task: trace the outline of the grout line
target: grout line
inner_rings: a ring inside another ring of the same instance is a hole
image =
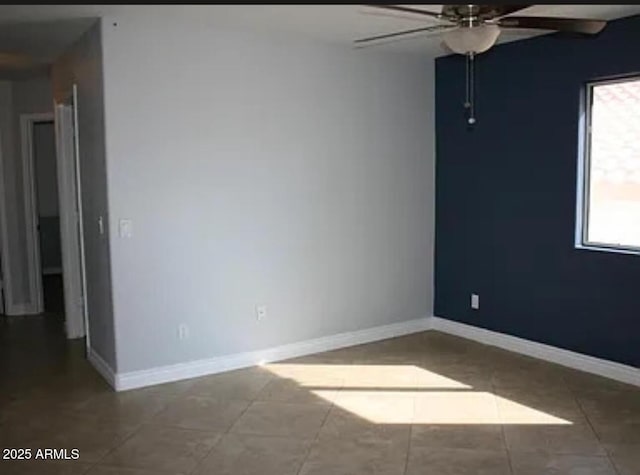
[[[505,426],[502,419],[502,413],[499,406],[497,398],[502,396],[498,396],[499,388],[495,385],[493,377],[495,373],[495,368],[492,368],[491,372],[491,376],[489,380],[490,385],[492,394],[495,402],[498,419],[500,423],[503,446],[507,456],[507,461],[509,468],[510,474],[515,475],[513,467],[512,454],[508,447]]]
[[[243,401],[248,402],[247,406],[243,409],[236,419],[223,431],[218,432],[214,431],[201,430],[201,432],[214,433],[219,434],[219,438],[213,445],[210,450],[205,453],[197,462],[194,468],[188,473],[191,474],[195,473],[201,467],[205,460],[216,448],[221,442],[225,436],[229,435],[232,428],[235,424],[247,411],[252,405],[255,400],[239,399],[221,399],[211,398],[209,399],[227,402],[234,401]],[[191,397],[207,397],[205,396],[191,396],[183,393],[182,398]]]
[[[101,457],[94,463],[94,466],[100,464],[106,458],[116,450],[123,446],[125,443],[139,433],[146,424],[146,422],[142,422],[140,425],[127,436],[123,438],[120,442],[115,445],[110,449]]]
[[[507,460],[510,472],[512,475],[516,475],[515,474],[513,467],[512,455],[511,451],[506,448],[506,441],[505,444],[505,448],[507,456]],[[504,426],[502,429],[504,435]]]
[[[231,430],[237,423],[247,412],[254,404],[257,401],[254,399],[252,400],[244,400],[249,402],[250,403],[243,409],[239,415],[229,426],[222,434],[227,435],[232,434]]]
[[[415,418],[416,408],[416,399],[414,395],[413,400],[413,410],[412,421],[409,428],[409,438],[407,446],[407,450],[404,467],[403,474],[406,475],[408,470],[410,454],[412,446],[412,438]]]
[[[339,397],[336,393],[334,400],[330,401],[329,407],[320,427],[314,439],[310,441],[309,447],[297,471],[296,470],[296,475],[300,474],[311,453],[316,443],[319,439],[320,434],[335,407],[335,398]],[[344,381],[339,389],[338,388],[338,393],[343,390],[344,385]]]
[[[572,391],[572,397],[582,413],[598,442],[603,449],[609,462],[613,468],[616,474],[623,475],[618,469],[613,459],[609,450],[606,446],[601,439],[592,422],[580,401]]]

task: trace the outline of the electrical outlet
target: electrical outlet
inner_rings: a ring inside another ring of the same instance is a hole
[[[480,305],[479,302],[479,295],[477,294],[471,294],[471,308],[477,310],[478,310]]]
[[[189,338],[189,327],[184,324],[180,324],[178,328],[178,336],[180,340],[185,340]]]
[[[259,322],[260,321],[267,317],[267,306],[265,305],[259,305],[257,306],[256,307],[256,318]]]

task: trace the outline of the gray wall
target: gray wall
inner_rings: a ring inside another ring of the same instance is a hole
[[[105,18],[103,36],[111,248],[118,369],[123,372],[258,349],[427,316],[432,312],[432,271],[434,175],[433,63],[428,59],[312,42],[299,37],[281,38],[208,28],[161,16],[150,18]],[[133,221],[133,237],[119,238],[117,224],[122,217]],[[269,317],[258,323],[253,310],[256,304],[268,305]],[[190,339],[180,342],[177,329],[181,323],[190,326]]]
[[[53,113],[53,100],[50,80],[47,76],[20,81],[14,81],[13,86],[14,155],[16,166],[16,208],[17,216],[15,232],[16,246],[12,259],[14,278],[14,296],[17,302],[34,302],[35,296],[30,295],[26,241],[25,209],[22,166],[22,151],[20,118],[21,114],[40,113]],[[19,282],[20,286],[15,285]]]
[[[117,369],[115,355],[114,326],[111,299],[111,284],[108,229],[106,167],[105,159],[104,114],[101,32],[100,24],[96,23],[60,58],[53,64],[52,75],[54,96],[60,103],[68,99],[74,83],[78,85],[78,112],[84,232],[89,323],[92,349],[102,357],[113,369]],[[101,216],[105,219],[105,234],[100,234],[97,219]]]
[[[30,295],[28,275],[28,267],[26,243],[24,192],[23,184],[20,115],[30,113],[41,113],[52,112],[52,98],[50,80],[45,77],[11,82],[2,82],[0,106],[0,129],[2,142],[4,177],[4,194],[7,222],[8,243],[10,255],[8,259],[12,284],[12,301],[18,307],[33,301],[34,296]]]

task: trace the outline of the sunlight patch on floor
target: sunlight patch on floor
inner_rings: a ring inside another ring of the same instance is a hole
[[[268,364],[263,367],[278,377],[292,381],[324,400],[328,400],[341,408],[374,424],[498,425],[572,425],[571,421],[558,417],[543,410],[530,407],[525,404],[498,396],[488,391],[476,390],[464,383],[413,365],[384,365]]]
[[[405,388],[412,389],[429,388],[452,389],[468,389],[472,387],[455,380],[413,365],[363,365],[357,364],[351,365],[339,364],[335,365],[325,364],[267,364],[262,366],[277,376],[295,381],[304,386],[317,386],[349,388]]]

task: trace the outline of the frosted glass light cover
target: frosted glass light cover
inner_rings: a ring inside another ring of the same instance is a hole
[[[475,27],[463,27],[447,32],[444,36],[444,41],[453,52],[460,54],[476,53],[481,53],[486,51],[494,45],[500,33],[500,28],[496,25],[491,25],[483,24]]]

